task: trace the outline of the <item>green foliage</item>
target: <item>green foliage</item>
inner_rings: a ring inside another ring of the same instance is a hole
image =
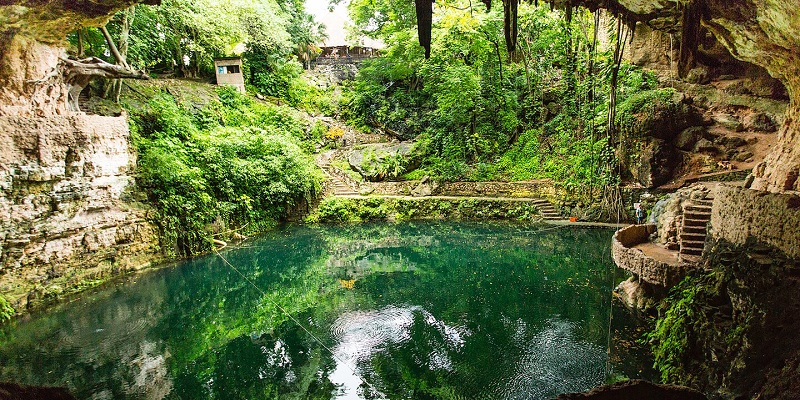
[[[501,7],[486,13],[482,7],[449,1],[439,8],[432,29],[433,40],[430,59],[422,60],[420,48],[413,43],[417,26],[406,23],[414,18],[413,9],[394,0],[359,0],[350,2],[351,16],[361,32],[384,41],[387,45],[384,56],[365,65],[345,94],[343,115],[352,125],[388,129],[405,138],[417,138],[425,155],[421,167],[408,178],[429,175],[438,180],[517,180],[549,178],[573,188],[616,182],[614,154],[606,133],[606,118],[613,63],[611,46],[591,48],[594,27],[592,13],[575,8],[568,24],[562,11],[551,11],[547,4],[540,7],[522,4],[519,11],[519,43],[515,53],[507,53],[503,37]],[[655,76],[623,63],[620,72],[617,97],[621,103],[617,125],[629,123],[630,111],[644,103],[669,96],[665,91],[648,92],[658,86]]]
[[[185,77],[214,77],[213,58],[240,54],[245,46],[243,71],[253,87],[264,94],[285,99],[293,104],[302,104],[310,89],[299,77],[302,67],[299,60],[307,60],[314,51],[314,44],[324,37],[321,24],[315,22],[310,14],[306,13],[303,1],[297,0],[284,2],[244,0],[214,1],[165,0],[158,6],[140,5],[120,12],[106,25],[115,42],[122,40],[123,20],[129,23],[129,40],[117,45],[122,49],[127,46],[126,60],[133,68]],[[69,35],[68,39],[76,52],[81,46],[85,55],[99,57],[114,63],[104,37],[97,29],[87,28]]]
[[[642,126],[647,127],[658,111],[665,111],[677,117],[680,105],[671,100],[675,92],[673,88],[666,88],[662,89],[644,90],[633,93],[618,105],[617,118],[617,124],[621,132],[626,133],[636,133]]]
[[[539,212],[535,205],[527,203],[469,199],[450,200],[431,198],[407,199],[400,199],[376,197],[360,198],[344,198],[330,197],[323,200],[315,211],[306,218],[307,223],[383,221],[395,221],[437,219],[483,220],[496,219],[530,221],[539,219]]]
[[[230,88],[219,88],[219,101],[212,102],[196,114],[177,104],[171,96],[164,94],[155,97],[143,108],[130,110],[140,156],[138,185],[146,190],[157,211],[155,219],[161,230],[165,243],[179,255],[191,255],[210,249],[210,238],[235,228],[244,228],[245,232],[258,232],[273,226],[296,201],[313,198],[319,190],[321,178],[310,157],[297,140],[303,135],[302,124],[282,109],[255,102]]]
[[[690,339],[695,328],[693,324],[693,318],[698,312],[700,305],[695,302],[698,291],[697,280],[689,276],[673,289],[668,301],[671,305],[662,318],[658,320],[655,329],[646,336],[651,345],[656,367],[661,374],[662,382],[681,382],[685,374],[683,366],[687,358],[691,353]]]
[[[362,201],[345,198],[330,197],[323,200],[316,211],[306,219],[306,222],[312,223],[327,222],[358,222],[374,220],[383,220],[387,218],[387,211],[384,201],[379,198],[373,198]]]
[[[4,322],[12,318],[15,314],[15,310],[6,299],[4,296],[0,295],[0,323]]]

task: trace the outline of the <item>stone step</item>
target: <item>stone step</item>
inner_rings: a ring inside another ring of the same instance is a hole
[[[699,227],[703,227],[704,230],[706,225],[709,221],[708,219],[702,219],[688,218],[684,215],[683,224],[684,226]]]
[[[705,243],[704,241],[690,240],[683,240],[680,242],[681,250],[682,251],[685,249],[693,249],[697,248],[701,249],[704,247]]]
[[[681,257],[685,256],[686,255],[701,256],[703,251],[702,247],[698,249],[696,248],[681,248],[680,253]]]
[[[701,257],[699,255],[681,254],[679,256],[679,262],[684,263],[696,264],[700,262],[701,261]]]
[[[697,232],[693,233],[687,232],[681,232],[680,236],[681,240],[700,241],[705,241],[706,239],[706,233],[704,232]]]
[[[681,233],[692,234],[700,234],[704,235],[707,233],[706,230],[706,225],[698,226],[690,226],[684,225],[683,227],[682,225]]]
[[[696,204],[692,204],[684,206],[684,211],[692,211],[694,212],[709,213],[710,215],[712,207],[710,205]]]
[[[709,218],[711,217],[711,213],[709,210],[708,212],[702,211],[688,210],[684,210],[684,217],[697,217],[697,219],[702,218]]]

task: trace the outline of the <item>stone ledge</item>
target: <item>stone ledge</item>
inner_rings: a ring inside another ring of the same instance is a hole
[[[502,197],[541,198],[553,201],[566,199],[577,200],[586,200],[587,194],[586,190],[568,190],[559,186],[550,180],[545,180],[506,182],[473,182],[469,181],[445,182],[435,184],[431,194],[440,196],[471,197],[479,196],[484,197]],[[412,195],[414,189],[420,185],[421,181],[399,181],[395,182],[371,182],[372,189],[371,194],[382,195]]]
[[[612,238],[612,256],[616,265],[630,272],[648,283],[665,287],[671,287],[683,279],[688,271],[688,266],[684,264],[678,265],[673,265],[650,257],[640,250],[633,247],[639,244],[647,242],[650,234],[656,232],[656,225],[631,225],[617,231]]]

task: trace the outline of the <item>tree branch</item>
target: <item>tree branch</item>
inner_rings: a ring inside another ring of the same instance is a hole
[[[114,56],[118,64],[128,69],[130,68],[127,63],[125,59],[119,51],[113,40],[113,39],[105,26],[102,26],[99,28],[106,40],[108,46],[111,52]]]
[[[80,111],[78,101],[79,94],[89,83],[93,79],[98,77],[110,79],[139,79],[146,80],[150,77],[143,71],[134,71],[119,65],[111,64],[95,57],[79,60],[74,60],[61,57],[61,63],[64,67],[64,80],[68,87],[69,95],[69,105],[71,111]]]

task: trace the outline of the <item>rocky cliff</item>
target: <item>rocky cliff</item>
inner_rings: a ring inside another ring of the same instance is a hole
[[[0,2],[0,115],[33,115],[37,116],[64,115],[68,112],[67,101],[67,85],[64,74],[64,67],[60,59],[66,56],[64,46],[67,34],[83,26],[101,26],[116,12],[138,2],[134,0],[53,0],[47,1],[11,0]],[[149,0],[145,3],[157,3],[153,0]]]
[[[567,3],[607,9],[620,16],[630,25],[639,24],[668,35],[669,39],[652,37],[656,45],[670,44],[670,57],[643,57],[642,62],[661,63],[675,59],[677,64],[666,69],[688,80],[703,83],[708,77],[700,65],[733,66],[726,53],[736,59],[762,68],[785,86],[790,103],[778,130],[778,138],[762,162],[754,167],[747,186],[754,189],[722,188],[714,202],[711,225],[712,236],[705,244],[703,269],[713,272],[692,277],[671,299],[673,306],[664,312],[656,329],[655,354],[666,378],[699,387],[719,398],[797,398],[797,368],[800,352],[796,337],[798,249],[797,219],[800,163],[800,5],[794,0],[582,0]],[[756,85],[754,80],[742,80],[739,89],[754,93],[772,85]],[[700,51],[708,38],[705,31],[726,51]],[[726,117],[716,121],[723,125],[734,121]]]
[[[703,39],[700,34],[706,30],[737,59],[763,68],[773,77],[781,81],[789,92],[790,105],[779,131],[778,145],[774,147],[764,161],[754,168],[751,188],[775,192],[800,190],[800,109],[800,59],[797,55],[800,50],[800,8],[794,0],[587,0],[572,1],[552,0],[558,6],[583,6],[593,9],[603,8],[620,16],[630,25],[643,24],[652,29],[666,32],[679,38],[674,44],[679,49],[676,70],[683,76],[687,76],[702,56],[697,52]]]
[[[0,117],[0,199],[0,291],[18,311],[36,305],[41,300],[106,279],[112,274],[145,266],[159,254],[156,231],[145,219],[145,211],[130,200],[133,179],[130,174],[136,160],[130,148],[127,120],[123,117],[72,115],[41,117]]]
[[[116,273],[145,266],[159,255],[156,231],[145,219],[146,211],[132,202],[134,154],[130,146],[128,125],[126,117],[102,117],[70,112],[67,103],[68,86],[63,60],[65,35],[79,27],[103,24],[115,12],[135,2],[128,0],[96,1],[71,0],[51,1],[13,1],[0,2],[0,144],[0,294],[19,311],[35,306],[44,300],[101,282]]]

